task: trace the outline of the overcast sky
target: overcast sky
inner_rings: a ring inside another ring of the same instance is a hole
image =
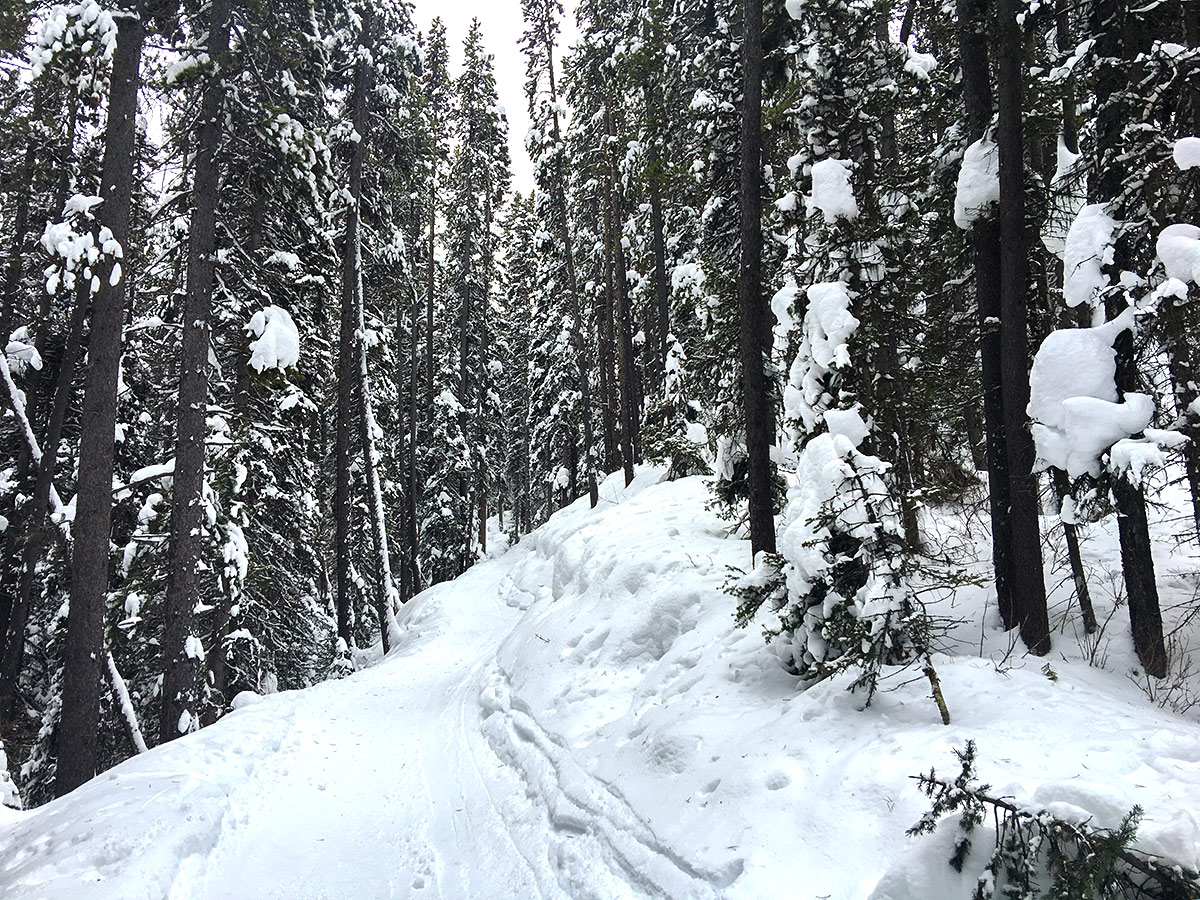
[[[520,0],[413,0],[416,25],[427,35],[430,22],[439,15],[446,26],[452,76],[457,74],[461,68],[463,44],[472,18],[478,17],[483,27],[484,44],[494,57],[499,97],[507,115],[509,127],[509,145],[512,162],[514,188],[526,193],[532,186],[532,169],[524,148],[524,137],[529,125],[524,89],[524,57],[519,44],[523,28]],[[563,4],[566,10],[557,58],[574,37],[574,1],[566,0]],[[562,72],[556,64],[556,73]]]

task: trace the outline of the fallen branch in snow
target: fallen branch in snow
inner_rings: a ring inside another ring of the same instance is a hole
[[[972,834],[991,815],[996,824],[995,847],[978,879],[974,899],[988,900],[997,896],[1047,897],[1168,898],[1175,900],[1200,896],[1200,874],[1132,847],[1143,811],[1135,805],[1115,829],[1093,827],[1090,818],[1075,823],[1042,808],[1024,808],[1006,798],[989,795],[990,785],[976,783],[976,746],[969,740],[964,750],[955,752],[963,768],[953,781],[938,777],[935,771],[913,777],[934,804],[908,832],[909,836],[932,834],[944,816],[958,812],[961,833],[948,864],[958,872],[963,872],[972,850]]]

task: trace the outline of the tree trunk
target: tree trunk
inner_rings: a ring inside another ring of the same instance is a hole
[[[361,224],[362,176],[370,136],[368,100],[372,85],[372,71],[368,61],[374,52],[376,19],[372,8],[368,6],[362,18],[359,42],[362,52],[355,68],[353,92],[351,99],[352,121],[356,134],[349,171],[350,202],[347,209],[344,241],[340,349],[354,354],[359,400],[358,420],[367,488],[372,545],[375,557],[376,582],[374,596],[383,649],[389,651],[394,633],[396,596],[392,577],[375,436],[377,428],[371,396],[366,343],[362,279]],[[344,355],[339,358],[339,378],[351,384],[354,377],[350,373],[351,359]],[[340,406],[343,385],[339,383],[339,431],[348,426],[353,412]],[[349,447],[347,441],[345,460],[339,459],[339,476],[344,461],[347,490],[345,500],[349,507]],[[339,561],[344,553],[348,573],[349,546],[338,546]],[[352,398],[351,392],[347,391],[346,401]],[[338,443],[344,438],[339,432]]]
[[[220,177],[217,155],[224,123],[225,75],[222,68],[229,49],[231,0],[214,0],[210,8],[208,51],[212,67],[202,97],[196,148],[182,340],[170,552],[165,605],[165,620],[162,649],[164,670],[159,735],[162,744],[199,725],[198,677],[203,663],[202,655],[193,647],[195,610],[199,600],[197,579],[203,540],[203,499],[208,382],[209,322],[214,280],[216,215]]]
[[[24,259],[26,255],[30,214],[30,196],[32,189],[32,174],[36,159],[37,144],[30,135],[19,177],[22,181],[18,188],[13,220],[14,228],[10,252],[6,263],[3,296],[0,300],[0,343],[7,344],[12,328],[16,299],[22,279]]]
[[[656,311],[655,344],[656,357],[650,373],[655,391],[661,392],[665,380],[666,360],[670,330],[669,285],[666,267],[665,222],[663,210],[659,150],[657,141],[652,139],[649,146],[650,194]]]
[[[634,479],[636,420],[633,377],[634,358],[629,285],[621,231],[624,216],[619,191],[616,158],[610,158],[608,192],[611,214],[607,238],[614,259],[617,340],[618,348],[619,421],[622,459],[626,486]],[[616,132],[610,105],[605,112],[606,129],[611,143],[615,144]]]
[[[1094,51],[1100,62],[1096,85],[1096,152],[1099,170],[1090,185],[1093,200],[1111,203],[1115,217],[1124,219],[1123,182],[1128,172],[1123,131],[1128,116],[1127,91],[1138,90],[1130,67],[1139,52],[1148,50],[1155,33],[1153,12],[1134,12],[1119,0],[1096,0],[1092,9],[1092,36],[1097,40]],[[1167,674],[1167,660],[1144,495],[1140,489],[1119,475],[1113,478],[1113,494],[1117,511],[1122,563],[1135,650],[1148,675],[1161,678]],[[1115,339],[1116,385],[1119,399],[1139,388],[1133,333],[1127,329]],[[1126,235],[1117,239],[1113,264],[1106,269],[1113,275],[1131,267],[1132,252]],[[1128,306],[1120,290],[1113,290],[1106,298],[1106,313],[1111,320]]]
[[[776,547],[769,449],[773,441],[773,426],[764,368],[762,338],[765,328],[765,306],[762,288],[762,155],[761,132],[762,65],[762,0],[744,0],[743,71],[743,101],[741,129],[741,182],[739,298],[741,369],[748,463],[749,518],[752,553],[775,552]]]
[[[594,451],[592,403],[590,380],[590,355],[586,340],[587,328],[583,315],[570,226],[565,184],[566,175],[559,155],[555,168],[552,191],[558,215],[559,239],[563,246],[564,260],[573,326],[571,336],[577,359],[583,439],[583,461],[588,488],[590,506],[594,508],[598,502],[598,489]],[[558,99],[554,65],[554,45],[552,35],[547,31],[544,36],[552,110],[552,136],[557,148],[562,148],[562,141],[558,110]]]
[[[613,213],[611,206],[611,195],[606,191],[603,203],[604,273],[605,282],[604,295],[599,324],[599,345],[602,423],[604,431],[604,465],[606,473],[615,471],[618,452],[618,426],[614,412],[619,405],[614,395],[613,374],[616,369],[614,328],[615,300],[615,261],[611,238]]]
[[[405,500],[405,510],[406,550],[404,563],[407,574],[404,580],[408,587],[408,593],[401,596],[402,601],[406,601],[422,590],[418,560],[419,543],[417,516],[418,477],[417,471],[418,419],[418,395],[419,385],[417,359],[418,333],[417,323],[420,312],[419,294],[414,290],[410,328],[408,413],[409,423],[408,446],[405,458],[407,486]],[[432,368],[432,357],[426,364]]]
[[[109,552],[117,388],[126,287],[124,278],[112,279],[113,263],[107,259],[97,267],[100,287],[93,304],[87,376],[82,413],[74,547],[58,742],[59,753],[55,789],[60,797],[94,776],[97,765],[99,707],[103,650],[103,622],[109,579]],[[146,28],[138,15],[118,15],[101,185],[100,221],[124,248],[128,241],[141,54]]]
[[[1062,522],[1068,550],[1068,557],[1077,598],[1079,602],[1086,633],[1091,635],[1097,631],[1098,626],[1090,596],[1090,592],[1082,560],[1080,540],[1077,527],[1063,518]],[[1065,472],[1057,469],[1051,469],[1052,482],[1061,508],[1064,501],[1072,493],[1069,480]]]
[[[1007,443],[1012,561],[1011,582],[1016,623],[1030,652],[1038,656],[1049,652],[1050,642],[1039,525],[1037,480],[1033,472],[1035,451],[1026,410],[1030,397],[1027,316],[1029,298],[1028,235],[1024,206],[1024,152],[1022,120],[1022,71],[1024,64],[1017,0],[997,0],[998,40],[999,47],[997,103],[998,109],[997,141],[999,152],[1001,267],[1001,370],[1005,439]]]
[[[358,272],[355,251],[358,240],[358,194],[354,193],[356,179],[361,180],[363,135],[359,132],[359,140],[355,145],[350,172],[352,198],[345,225],[338,353],[335,440],[335,480],[334,501],[336,606],[339,638],[349,647],[353,646],[353,623],[350,531],[352,511],[351,486],[351,437],[354,425],[354,389],[358,371],[358,361],[355,354],[357,317],[356,300]],[[355,69],[352,114],[356,129],[366,114],[366,99],[363,82],[367,75],[361,60]]]
[[[982,389],[994,577],[999,611],[1005,628],[1014,628],[1017,622],[1011,582],[1013,554],[1009,507],[1008,459],[1003,420],[1004,402],[1001,383],[1000,298],[1000,233],[996,218],[989,214],[976,218],[971,231],[977,311],[979,323]],[[988,36],[987,21],[991,0],[957,0],[958,33],[968,142],[976,142],[986,133],[992,114],[992,96],[988,60]]]

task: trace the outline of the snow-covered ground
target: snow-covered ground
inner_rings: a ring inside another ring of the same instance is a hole
[[[1113,618],[1089,666],[1089,644],[1061,632],[1048,662],[1007,653],[1009,636],[980,623],[985,591],[966,588],[946,610],[973,623],[960,629],[956,654],[936,657],[954,723],[942,727],[923,678],[894,677],[867,711],[838,678],[800,693],[755,628],[733,628],[734,599],[721,590],[730,566],[746,567],[749,553],[705,507],[707,492],[700,478],[659,484],[661,471],[646,469],[628,489],[610,478],[595,512],[579,501],[511,550],[414,599],[403,612],[404,640],[384,661],[343,681],[260,699],[206,729],[124,763],[59,801],[0,823],[0,895],[6,899],[337,898],[762,900],[816,897],[933,900],[968,897],[972,885],[945,865],[953,828],[917,840],[904,835],[928,804],[910,777],[933,766],[954,774],[953,748],[977,741],[982,779],[1021,802],[1081,806],[1101,824],[1115,823],[1135,802],[1146,808],[1140,846],[1200,867],[1200,723],[1151,704],[1126,673],[1132,662],[1122,608]],[[1163,552],[1161,578],[1178,599],[1195,590],[1195,563]],[[1095,566],[1113,547],[1102,531],[1085,545]],[[1113,604],[1100,584],[1096,600],[1101,620]]]

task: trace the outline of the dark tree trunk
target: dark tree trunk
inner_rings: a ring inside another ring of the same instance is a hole
[[[427,265],[427,290],[425,314],[426,375],[426,411],[431,417],[434,407],[435,391],[434,320],[434,313],[436,293],[436,264],[435,255],[436,245],[435,241],[436,227],[436,161],[430,187],[430,206],[428,226]]]
[[[653,388],[660,391],[665,380],[665,369],[670,331],[669,287],[666,265],[665,226],[662,198],[662,186],[661,163],[657,141],[652,139],[649,147],[650,195],[654,273],[656,326],[654,330],[656,358],[650,372]]]
[[[617,422],[614,413],[618,406],[614,395],[613,374],[616,369],[614,325],[615,299],[615,264],[611,238],[613,213],[611,206],[611,195],[606,191],[603,203],[604,267],[605,286],[603,302],[599,318],[599,359],[601,394],[602,423],[604,431],[604,465],[606,473],[615,471],[618,452]]]
[[[1100,61],[1096,85],[1096,149],[1099,170],[1090,185],[1091,200],[1110,203],[1116,218],[1125,218],[1123,183],[1128,171],[1122,132],[1128,117],[1127,92],[1140,89],[1133,81],[1133,61],[1139,52],[1148,50],[1156,30],[1153,26],[1161,12],[1134,12],[1121,0],[1096,0],[1092,8],[1092,35],[1096,41],[1094,52]],[[1167,672],[1167,660],[1144,495],[1140,489],[1119,475],[1113,478],[1113,494],[1117,511],[1122,563],[1135,648],[1141,663],[1149,675],[1162,678]],[[1139,388],[1133,333],[1127,329],[1115,340],[1117,393],[1120,399]],[[1110,275],[1133,267],[1128,235],[1117,239]],[[1121,290],[1112,290],[1106,298],[1106,313],[1111,320],[1128,306]]]
[[[624,216],[618,180],[618,169],[615,157],[610,157],[608,164],[608,195],[611,214],[606,238],[613,259],[618,360],[619,421],[622,461],[626,486],[633,481],[636,456],[637,414],[634,395],[634,353],[632,339],[632,316],[627,268],[622,241],[621,226]],[[615,146],[616,130],[610,104],[605,111],[606,130],[611,143]]]
[[[356,385],[359,404],[356,417],[353,410],[341,408],[342,386],[339,382],[339,429],[348,428],[352,417],[357,419],[368,494],[368,515],[375,566],[374,601],[384,652],[390,650],[393,592],[387,536],[383,520],[382,496],[375,449],[374,420],[364,337],[364,301],[362,290],[361,232],[363,171],[370,138],[370,125],[368,101],[372,87],[372,68],[368,61],[374,56],[376,21],[372,7],[367,7],[362,17],[359,41],[362,51],[355,67],[353,90],[350,101],[353,127],[358,137],[354,143],[349,170],[349,201],[346,213],[342,274],[339,378]],[[349,547],[338,546],[339,560],[344,553],[348,565]],[[349,444],[344,462],[349,469]]]
[[[982,389],[990,516],[992,529],[992,552],[998,607],[1005,629],[1017,624],[1011,580],[1013,551],[1009,509],[1008,459],[1003,422],[1004,402],[1001,383],[1000,294],[1000,233],[998,223],[992,215],[985,214],[976,219],[971,230],[977,312],[979,321]],[[958,33],[968,142],[975,142],[985,135],[992,116],[992,97],[988,58],[988,14],[991,0],[957,0]]]
[[[59,750],[55,790],[60,797],[94,776],[97,766],[99,705],[102,677],[103,622],[109,579],[109,551],[118,373],[126,288],[124,277],[111,285],[112,263],[107,260],[98,266],[99,290],[93,304],[86,385],[81,420],[81,433],[70,603],[65,647],[61,716],[57,742]],[[146,28],[138,15],[119,15],[106,127],[99,220],[123,247],[128,244],[140,63]]]
[[[1079,602],[1086,633],[1091,635],[1097,631],[1098,626],[1090,596],[1090,592],[1082,560],[1080,540],[1077,527],[1073,523],[1062,520],[1068,551],[1068,557],[1077,598]],[[1071,493],[1070,483],[1065,472],[1057,469],[1051,469],[1051,476],[1061,509],[1061,505]]]
[[[962,411],[963,419],[973,465],[977,471],[987,471],[986,441],[984,437],[979,419],[979,414],[974,401],[969,401],[963,404]]]
[[[1001,370],[1005,436],[1008,452],[1012,554],[1011,584],[1016,623],[1030,652],[1040,656],[1050,651],[1050,641],[1040,537],[1037,478],[1033,473],[1035,451],[1027,413],[1030,392],[1027,314],[1029,302],[1028,233],[1024,207],[1024,152],[1022,118],[1022,71],[1024,64],[1017,0],[997,0],[998,42],[999,47],[997,103],[998,109],[997,143],[999,151],[1001,266]]]
[[[422,588],[418,560],[417,496],[419,488],[417,468],[418,422],[418,397],[419,385],[417,359],[418,335],[418,318],[420,314],[419,295],[414,291],[410,324],[408,414],[409,431],[407,452],[405,457],[406,471],[405,514],[405,574],[403,581],[407,588],[407,593],[402,591],[401,599],[405,601],[420,592]],[[427,362],[427,367],[432,368],[432,357]]]
[[[587,323],[583,315],[570,226],[565,184],[566,176],[560,156],[555,167],[552,191],[557,210],[559,238],[563,246],[564,260],[573,326],[571,336],[577,359],[583,439],[583,461],[588,488],[590,506],[595,507],[598,502],[598,488],[594,455],[593,422]],[[552,134],[556,147],[562,146],[558,108],[558,99],[554,65],[554,45],[552,35],[547,31],[544,36],[551,104],[553,109]]]
[[[223,66],[229,50],[231,0],[213,0],[210,10],[208,53],[213,65],[202,98],[196,147],[186,289],[183,313],[176,453],[171,521],[171,538],[162,650],[164,671],[159,732],[160,744],[172,740],[199,718],[198,678],[203,661],[187,645],[194,632],[194,612],[199,599],[197,580],[202,545],[205,439],[208,387],[209,322],[214,280],[216,216],[220,177],[217,153],[222,136],[226,87]]]
[[[337,390],[335,436],[335,480],[334,501],[336,606],[339,638],[349,647],[353,645],[353,624],[350,531],[352,512],[351,483],[351,439],[355,425],[354,395],[358,374],[356,332],[357,262],[354,256],[358,240],[359,212],[357,200],[352,199],[346,215],[343,254],[337,374]],[[352,115],[356,128],[366,115],[366,98],[362,82],[366,74],[361,62],[355,67]],[[361,181],[363,136],[361,130],[353,151],[350,172],[350,190],[354,198],[361,194]]]
[[[743,69],[743,106],[741,114],[741,181],[739,298],[741,369],[748,463],[749,518],[752,553],[774,552],[776,548],[769,448],[773,442],[773,422],[765,377],[762,339],[765,329],[765,305],[762,288],[762,153],[761,130],[762,68],[762,0],[744,0]]]

